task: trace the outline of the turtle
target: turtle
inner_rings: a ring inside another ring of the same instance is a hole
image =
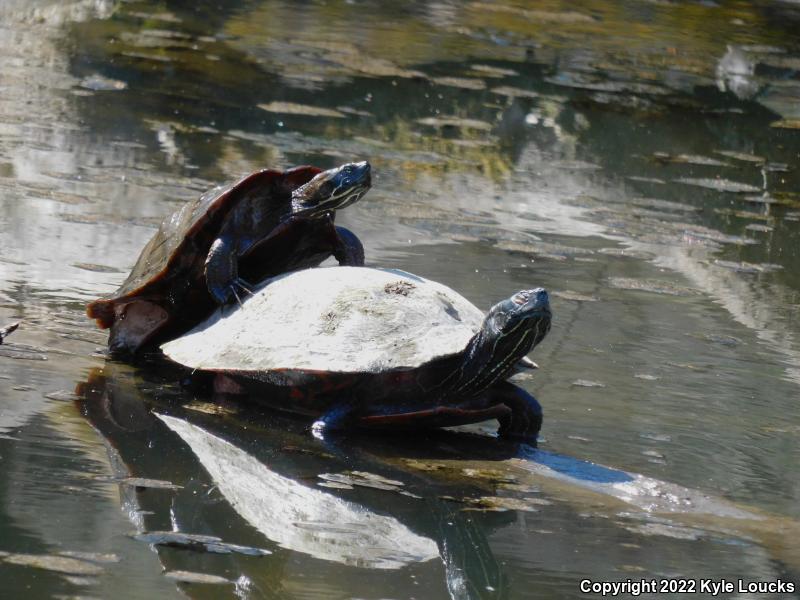
[[[0,329],[0,345],[2,345],[4,341],[7,336],[15,331],[19,326],[20,322],[16,322],[9,325]]]
[[[355,234],[345,228],[334,225],[334,212],[360,199],[371,186],[371,169],[368,162],[346,164],[324,171],[316,167],[304,166],[282,171],[267,169],[257,171],[231,184],[215,187],[166,218],[141,253],[129,276],[115,292],[88,304],[87,313],[103,329],[110,328],[109,345],[112,354],[135,354],[181,334],[207,317],[218,305],[241,300],[240,291],[247,292],[251,283],[296,269],[317,266],[332,254],[341,265],[363,265],[364,259],[363,246]]]
[[[473,423],[494,418],[500,422],[500,436],[535,439],[541,425],[542,409],[533,395],[506,380],[533,347],[541,341],[550,329],[551,314],[547,292],[541,288],[522,290],[494,305],[486,314],[448,286],[399,270],[348,266],[299,271],[271,278],[240,306],[223,307],[187,334],[160,346],[166,358],[192,370],[211,373],[216,391],[242,393],[278,408],[315,417],[314,430],[358,428],[425,428]]]

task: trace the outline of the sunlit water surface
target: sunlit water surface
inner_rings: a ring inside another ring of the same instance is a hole
[[[151,2],[8,0],[0,4],[0,324],[24,320],[0,351],[0,586],[7,597],[198,598],[577,598],[581,579],[701,578],[797,579],[800,572],[800,173],[800,10],[795,3],[765,2],[523,2]],[[540,398],[546,415],[539,450],[502,444],[490,423],[451,434],[313,439],[302,421],[236,404],[216,405],[177,386],[178,373],[159,365],[128,366],[104,360],[105,335],[83,316],[86,302],[117,287],[162,217],[211,186],[264,166],[332,165],[370,159],[375,173],[372,192],[338,217],[364,240],[369,265],[398,267],[450,285],[483,309],[521,288],[544,286],[553,293],[554,329],[533,355],[542,368],[518,383]],[[216,550],[157,546],[131,536],[156,530],[217,536]]]

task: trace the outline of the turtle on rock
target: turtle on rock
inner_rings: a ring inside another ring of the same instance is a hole
[[[117,291],[88,305],[87,314],[103,329],[110,328],[109,347],[113,354],[133,354],[178,336],[209,316],[218,305],[241,300],[243,293],[264,279],[294,270],[316,266],[332,255],[342,265],[362,265],[364,260],[363,245],[351,231],[334,225],[334,212],[359,200],[371,186],[370,165],[366,162],[347,164],[325,171],[309,166],[298,167],[283,172],[269,169],[255,172],[232,184],[214,188],[167,217],[141,253],[129,276]]]
[[[541,406],[531,394],[506,380],[550,330],[551,316],[547,292],[541,288],[520,291],[493,306],[486,314],[447,286],[401,271],[388,269],[342,267],[299,271],[272,278],[240,306],[224,307],[187,334],[161,346],[167,358],[193,370],[212,372],[216,391],[247,394],[280,409],[318,417],[314,428],[420,428],[456,425],[498,419],[500,436],[535,439],[541,425]]]

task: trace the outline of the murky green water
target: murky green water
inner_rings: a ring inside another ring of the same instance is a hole
[[[23,318],[22,327],[0,348],[0,583],[3,597],[194,598],[547,598],[580,596],[579,580],[686,578],[800,580],[800,159],[800,8],[789,2],[474,2],[179,2],[7,0],[0,5],[0,324]],[[370,195],[338,217],[364,240],[368,264],[402,268],[450,285],[484,309],[517,289],[542,285],[553,293],[554,328],[533,356],[542,369],[519,383],[540,398],[546,416],[538,451],[497,441],[492,423],[443,434],[314,440],[299,420],[238,405],[215,406],[175,385],[176,374],[157,365],[129,366],[104,361],[105,335],[83,316],[85,303],[119,285],[162,217],[212,185],[264,166],[331,165],[368,158],[376,172]],[[216,549],[154,546],[130,536],[155,530],[217,536]],[[183,583],[162,572],[186,571],[222,577],[226,582]]]

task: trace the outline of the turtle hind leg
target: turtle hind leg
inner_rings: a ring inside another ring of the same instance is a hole
[[[365,259],[364,249],[362,244],[358,237],[351,231],[343,227],[334,226],[336,238],[333,252],[334,258],[343,266],[363,266]]]
[[[357,422],[354,404],[350,403],[335,406],[324,413],[312,424],[311,429],[315,437],[320,437],[324,432],[351,429]]]

